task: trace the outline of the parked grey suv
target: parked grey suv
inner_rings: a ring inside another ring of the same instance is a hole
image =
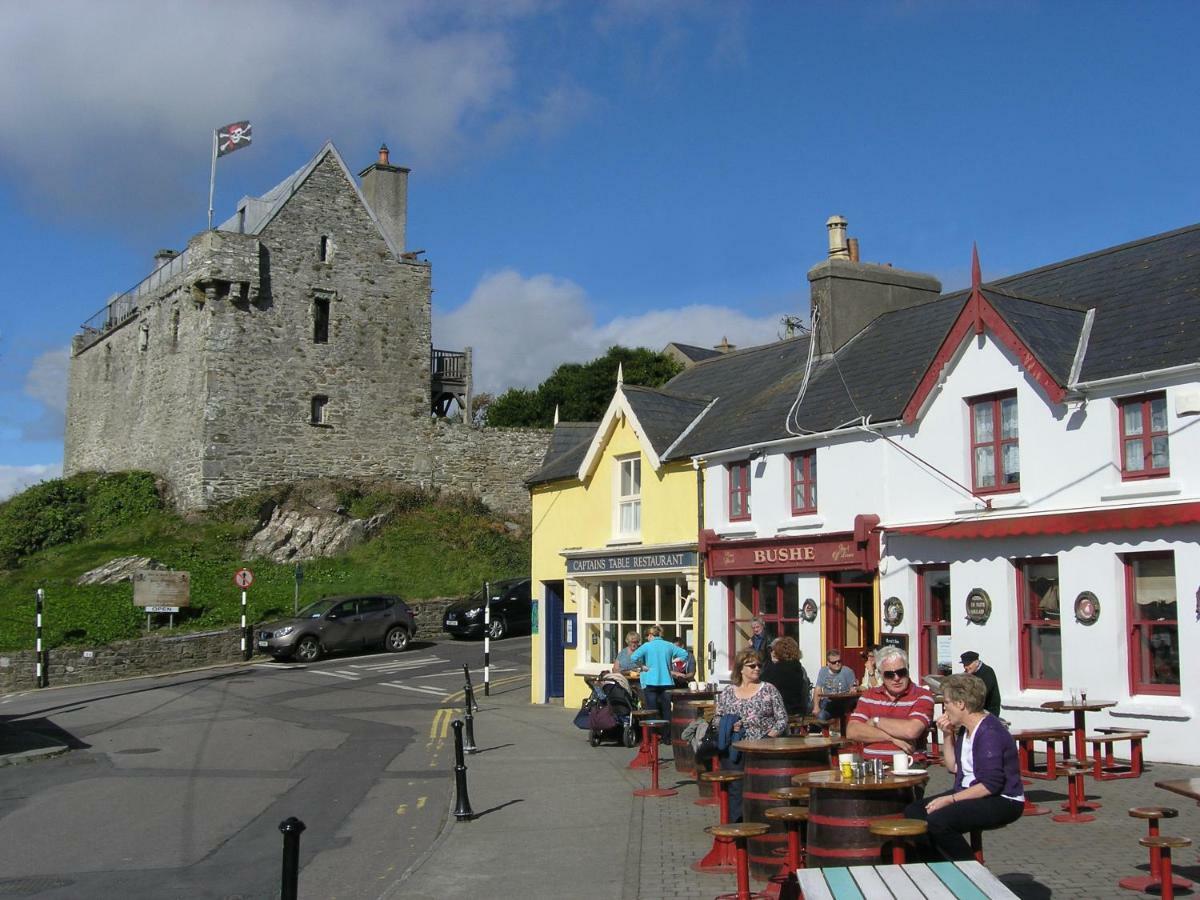
[[[389,595],[364,595],[358,596],[324,598],[305,607],[294,617],[277,621],[260,627],[256,634],[257,651],[279,658],[293,658],[302,662],[313,662],[328,652],[382,647],[390,651],[405,650],[416,631],[414,613],[400,597]]]

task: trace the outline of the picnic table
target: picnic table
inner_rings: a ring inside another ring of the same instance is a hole
[[[1200,777],[1175,780],[1167,780],[1155,782],[1156,787],[1187,797],[1200,803]]]
[[[974,900],[1000,900],[1017,896],[980,863],[972,860],[968,862],[866,866],[801,869],[796,872],[802,896],[807,900],[937,900],[954,900],[959,897]]]

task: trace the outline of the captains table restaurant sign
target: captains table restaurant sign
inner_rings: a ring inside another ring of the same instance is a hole
[[[135,571],[132,578],[133,584],[133,601],[135,606],[143,608],[148,612],[178,612],[180,608],[190,606],[190,573],[170,571],[144,569]]]

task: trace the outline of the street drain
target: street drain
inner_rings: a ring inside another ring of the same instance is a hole
[[[46,891],[67,886],[74,883],[73,880],[51,877],[43,877],[39,878],[28,878],[0,880],[0,896],[33,896]]]
[[[145,747],[141,748],[131,748],[114,751],[115,754],[127,754],[131,755],[146,754],[160,752],[160,748],[154,748]]]

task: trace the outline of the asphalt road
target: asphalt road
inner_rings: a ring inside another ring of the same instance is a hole
[[[36,692],[0,700],[0,719],[56,727],[73,750],[58,758],[0,769],[0,895],[56,900],[86,898],[265,900],[279,896],[282,841],[279,823],[294,815],[307,825],[301,839],[301,897],[328,900],[379,898],[432,844],[452,802],[454,751],[450,722],[462,712],[463,663],[469,664],[482,704],[482,646],[480,642],[417,643],[405,653],[334,657],[305,667],[268,662],[181,675]],[[529,640],[519,637],[492,643],[492,692],[529,690]]]

